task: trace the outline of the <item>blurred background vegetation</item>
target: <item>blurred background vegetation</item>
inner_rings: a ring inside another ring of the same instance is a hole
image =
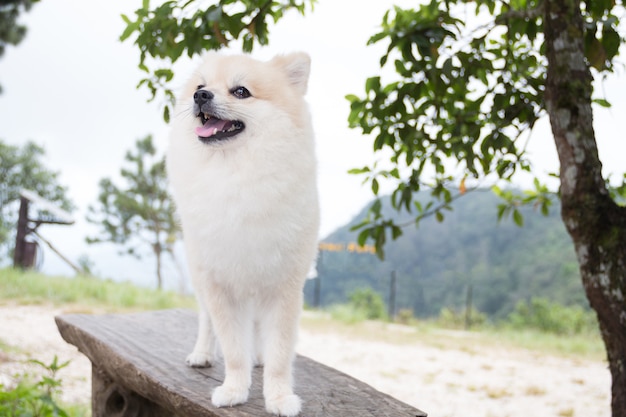
[[[446,221],[440,223],[434,216],[421,220],[419,228],[407,227],[402,238],[387,244],[386,257],[382,262],[373,254],[346,251],[323,251],[317,265],[319,278],[308,281],[305,290],[307,304],[326,306],[346,303],[355,292],[368,287],[380,296],[387,306],[384,311],[394,316],[408,315],[423,319],[434,318],[471,309],[475,324],[486,320],[497,322],[515,313],[522,317],[520,304],[537,309],[532,299],[544,299],[548,304],[587,313],[591,311],[584,293],[573,246],[559,216],[559,202],[555,201],[547,217],[531,207],[520,207],[525,223],[522,229],[508,219],[497,223],[498,198],[489,190],[476,190],[455,202],[452,210],[446,214]],[[357,240],[357,233],[350,228],[364,217],[369,207],[365,207],[351,222],[325,238],[324,242],[347,243]],[[395,223],[403,223],[410,219],[410,214],[398,215],[387,202],[382,204],[386,215],[395,216]],[[392,273],[396,280],[392,286]],[[320,298],[316,300],[316,288]]]

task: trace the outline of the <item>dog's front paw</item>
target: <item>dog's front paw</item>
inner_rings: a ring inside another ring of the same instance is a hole
[[[246,388],[230,387],[223,385],[216,388],[213,392],[211,399],[214,406],[219,407],[229,407],[246,402],[248,398],[248,389]]]
[[[187,356],[186,360],[186,364],[190,367],[199,367],[197,368],[211,367],[213,359],[208,354],[200,353],[193,352]]]
[[[297,395],[293,394],[289,394],[275,398],[265,398],[266,411],[273,414],[286,417],[292,417],[296,416],[300,413],[301,409],[301,400]]]

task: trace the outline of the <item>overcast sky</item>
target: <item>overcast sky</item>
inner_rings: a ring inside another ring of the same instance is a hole
[[[27,38],[16,48],[8,48],[0,63],[0,83],[5,91],[0,96],[0,138],[11,144],[20,145],[31,139],[45,147],[47,167],[61,173],[60,182],[69,187],[69,196],[77,205],[75,227],[42,226],[40,232],[59,246],[68,257],[74,260],[85,253],[96,263],[95,270],[104,276],[151,284],[155,281],[153,262],[148,256],[141,262],[116,255],[117,249],[111,245],[87,246],[83,238],[97,230],[84,220],[87,207],[96,201],[98,181],[104,177],[118,177],[124,154],[137,139],[152,134],[160,150],[165,150],[168,128],[162,120],[159,104],[146,102],[147,92],[134,88],[143,75],[137,68],[138,50],[131,42],[119,43],[118,38],[124,28],[121,13],[131,15],[142,1],[114,0],[98,3],[81,0],[47,0],[38,4],[20,20],[29,28]],[[360,0],[320,0],[312,13],[303,18],[296,12],[289,14],[270,31],[270,46],[253,52],[256,57],[267,60],[277,53],[304,50],[312,56],[312,71],[307,98],[310,104],[316,130],[322,215],[322,237],[348,221],[372,198],[369,189],[361,185],[362,178],[346,174],[348,169],[371,163],[376,157],[372,154],[370,140],[347,128],[348,102],[343,98],[350,93],[361,95],[365,79],[379,72],[378,62],[383,46],[366,47],[367,38],[376,32],[384,12],[394,1],[368,2],[366,8]],[[613,77],[597,87],[597,93],[613,103],[613,109],[595,111],[595,126],[605,170],[621,177],[626,159],[626,142],[620,121],[626,113],[626,83],[623,78]],[[533,135],[529,145],[537,174],[558,171],[558,161],[546,120]],[[73,272],[47,250],[44,265],[44,272],[66,274]],[[195,63],[183,60],[175,68],[174,88],[180,86]],[[173,287],[177,278],[174,270],[169,270],[169,285]]]

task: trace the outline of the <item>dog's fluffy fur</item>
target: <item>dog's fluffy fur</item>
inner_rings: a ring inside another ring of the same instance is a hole
[[[303,97],[307,90],[310,62],[308,54],[296,53],[277,57],[267,62],[261,62],[244,55],[230,56],[210,53],[184,89],[176,107],[167,156],[167,168],[177,208],[181,218],[186,251],[199,307],[199,329],[196,344],[186,363],[192,367],[209,366],[216,358],[219,343],[224,359],[226,373],[224,383],[213,391],[212,402],[218,408],[246,402],[251,381],[251,370],[254,364],[263,364],[263,391],[267,412],[287,416],[297,415],[301,409],[300,399],[292,389],[292,367],[304,281],[316,253],[319,217],[313,132],[308,108]]]

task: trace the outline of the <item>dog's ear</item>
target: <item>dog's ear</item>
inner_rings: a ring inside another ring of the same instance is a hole
[[[308,54],[301,52],[290,53],[290,54],[277,56],[272,59],[272,63],[282,69],[287,76],[291,86],[303,96],[307,91],[311,60]]]

